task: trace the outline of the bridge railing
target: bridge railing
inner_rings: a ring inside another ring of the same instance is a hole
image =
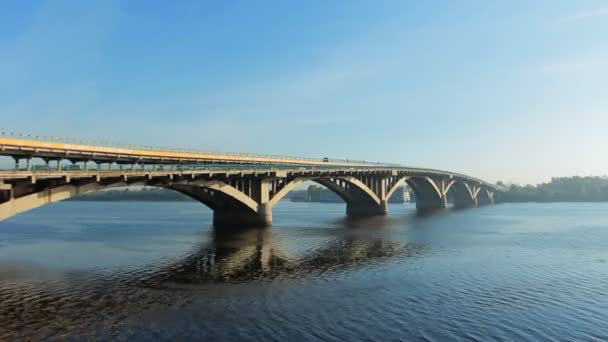
[[[52,142],[86,146],[104,147],[135,150],[152,151],[171,152],[214,155],[242,157],[267,158],[282,160],[295,160],[317,162],[325,160],[335,163],[352,164],[364,164],[380,166],[398,166],[396,164],[359,160],[327,158],[318,158],[278,155],[253,153],[227,152],[186,148],[179,148],[115,142],[102,140],[87,139],[64,137],[19,133],[0,131],[0,137],[15,139],[40,141],[43,142]]]
[[[324,158],[316,158],[262,154],[246,153],[224,152],[194,149],[163,147],[147,145],[122,143],[99,140],[28,134],[0,131],[0,137],[24,140],[32,140],[46,142],[53,142],[78,145],[117,148],[135,150],[195,153],[218,155],[225,155],[241,157],[269,158],[283,160],[290,160],[313,161],[317,163],[322,160],[326,160],[330,162],[350,165],[358,169],[375,168],[386,168],[439,175],[448,175],[477,182],[489,186],[496,187],[482,180],[462,174],[436,169],[412,167],[392,163],[374,162],[359,160]],[[247,165],[231,164],[219,164],[206,163],[202,164],[169,164],[161,167],[165,170],[185,170],[220,169],[245,170],[256,169],[279,170],[308,169],[334,169],[339,167],[332,165],[317,165],[313,166],[282,164],[251,164]],[[76,166],[64,165],[62,171],[82,170]],[[35,171],[41,171],[46,170],[45,165],[34,166]],[[116,166],[115,170],[124,168]],[[126,166],[123,170],[129,170]]]

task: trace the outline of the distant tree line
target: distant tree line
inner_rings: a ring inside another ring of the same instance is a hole
[[[551,182],[539,184],[535,186],[529,185],[522,186],[514,184],[506,187],[503,182],[498,182],[497,185],[507,188],[508,191],[502,192],[498,194],[498,200],[502,202],[595,202],[608,201],[608,177],[577,177],[572,177],[552,178]]]

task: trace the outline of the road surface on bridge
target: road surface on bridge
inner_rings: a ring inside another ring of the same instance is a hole
[[[0,155],[9,156],[15,160],[15,169],[0,171],[0,220],[47,204],[94,191],[125,186],[152,186],[166,188],[186,194],[214,210],[214,223],[218,225],[266,225],[272,223],[272,209],[287,193],[306,181],[316,182],[333,191],[346,202],[348,216],[361,216],[382,215],[388,212],[387,201],[399,186],[407,184],[415,191],[417,208],[422,211],[441,209],[447,207],[448,197],[452,198],[455,207],[469,207],[494,203],[494,194],[498,189],[493,185],[476,178],[453,172],[432,169],[405,167],[394,164],[323,158],[322,159],[240,154],[205,153],[175,149],[156,149],[145,147],[98,146],[68,142],[30,140],[4,134],[0,139]],[[34,165],[37,159],[43,165]]]

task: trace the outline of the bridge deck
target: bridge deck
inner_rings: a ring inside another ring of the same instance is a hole
[[[22,135],[0,132],[0,155],[27,160],[27,167],[19,170],[19,162],[14,170],[0,171],[0,181],[8,183],[12,180],[28,178],[37,179],[69,177],[76,178],[95,177],[99,179],[107,177],[158,177],[180,175],[258,175],[262,176],[291,175],[311,176],[318,175],[326,176],[371,173],[380,173],[404,176],[418,176],[452,178],[475,183],[494,189],[494,185],[466,175],[434,169],[406,167],[394,164],[332,159],[323,159],[226,153],[211,153],[186,150],[157,148],[122,144],[87,142],[83,140],[68,141],[64,138],[57,138]],[[69,160],[74,163],[83,162],[82,166],[67,166],[60,164],[60,160]],[[46,161],[46,165],[33,165],[31,158],[39,158]],[[49,167],[49,161],[56,161],[54,169]],[[98,166],[89,168],[88,162],[95,162]],[[131,165],[127,171],[123,165]],[[99,168],[103,164],[107,165],[103,168]]]
[[[446,208],[449,194],[454,197],[454,206],[461,208],[494,203],[493,197],[496,187],[481,180],[461,174],[440,170],[404,167],[400,165],[359,161],[302,158],[156,149],[148,147],[115,146],[36,140],[42,138],[24,139],[0,132],[0,155],[14,157],[15,163],[14,170],[0,170],[0,220],[44,205],[91,192],[118,187],[142,185],[167,188],[188,195],[214,210],[214,225],[266,225],[272,223],[272,208],[291,191],[304,182],[314,181],[328,188],[345,201],[347,215],[354,217],[384,215],[388,213],[388,200],[398,187],[407,183],[416,194],[416,208],[422,212]],[[21,168],[22,159],[26,160],[25,168]],[[67,166],[63,160],[67,160],[72,163]]]
[[[68,143],[20,139],[0,136],[0,155],[24,158],[36,157],[51,160],[65,159],[79,161],[113,162],[125,164],[129,163],[148,164],[169,164],[218,163],[259,164],[321,165],[342,166],[375,166],[388,164],[361,161],[339,160],[335,159],[329,160],[309,158],[258,155],[250,154],[197,152],[185,150],[154,150],[151,146],[148,150],[143,147],[139,148],[98,146]]]
[[[284,177],[288,176],[319,177],[343,176],[367,174],[390,174],[396,176],[411,176],[452,178],[475,183],[494,189],[495,186],[484,181],[463,175],[439,170],[410,168],[380,168],[376,167],[354,168],[334,168],[330,167],[318,168],[314,167],[308,168],[278,168],[274,167],[258,168],[251,166],[247,168],[206,168],[201,166],[189,169],[175,170],[97,170],[41,170],[37,171],[17,170],[0,170],[0,182],[22,179],[54,179],[68,177],[72,179],[83,178],[105,178],[126,177],[130,178],[139,177],[151,178],[173,176],[213,176],[222,177],[250,175],[268,177]]]

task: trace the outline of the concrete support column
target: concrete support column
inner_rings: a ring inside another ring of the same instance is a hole
[[[258,215],[260,223],[264,225],[271,225],[273,220],[272,213],[272,208],[270,204],[271,203],[264,203],[259,205],[258,210]]]
[[[257,207],[252,210],[251,208],[236,206],[231,206],[219,207],[214,209],[213,220],[215,226],[242,227],[261,227],[271,225],[273,220],[272,211],[272,205],[270,202],[270,192],[272,188],[272,180],[268,179],[258,180],[254,179],[248,181],[252,191],[250,198],[257,203]],[[226,183],[236,188],[243,182],[237,180]],[[244,194],[247,192],[243,189],[237,189]]]
[[[380,205],[381,209],[384,213],[384,214],[388,214],[388,199],[385,199],[381,201]]]
[[[58,158],[56,167],[57,171],[60,171],[61,169],[61,159],[59,159]]]
[[[389,182],[387,178],[381,178],[380,181],[379,197],[383,200],[389,201],[388,200],[387,195],[389,190],[388,188],[388,184]]]
[[[218,209],[213,211],[213,224],[218,227],[233,227],[237,228],[252,227],[260,227],[272,225],[272,212],[270,207],[266,204],[265,206],[262,206],[258,212],[239,210],[231,209],[233,210],[222,210]]]
[[[258,203],[263,204],[269,202],[270,193],[271,189],[271,183],[273,182],[266,180],[261,180],[259,183],[259,196]]]
[[[20,165],[20,158],[14,157],[15,163],[15,170],[18,170]]]
[[[265,225],[269,225],[272,224],[272,207],[270,203],[270,193],[273,187],[273,180],[261,180],[259,183],[259,198],[258,202],[259,204],[258,209],[258,213],[259,221]]]
[[[365,217],[382,215],[386,215],[388,212],[388,208],[387,201],[383,200],[380,204],[373,203],[359,202],[353,202],[347,203],[346,214],[350,217]]]
[[[477,198],[478,200],[478,204],[481,205],[489,205],[494,204],[494,193],[490,191],[485,189],[481,189],[480,193]],[[483,191],[483,197],[481,194]]]
[[[436,198],[426,199],[417,197],[416,200],[416,208],[420,211],[428,211],[447,208],[447,197],[445,196],[440,197],[442,198]]]
[[[27,171],[31,171],[32,169],[32,164],[31,162],[32,158],[30,157],[29,156],[26,160],[26,167]]]

